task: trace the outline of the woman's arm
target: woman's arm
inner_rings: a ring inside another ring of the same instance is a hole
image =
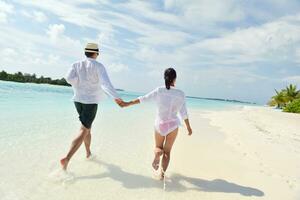
[[[187,110],[186,105],[185,99],[182,105],[180,110],[179,111],[179,115],[180,115],[182,120],[184,120],[186,127],[188,131],[188,135],[192,135],[192,130],[191,126],[189,122]]]
[[[156,89],[143,96],[141,96],[136,99],[129,102],[124,102],[124,106],[127,107],[125,106],[129,106],[145,102],[149,102],[156,99],[158,94],[158,88],[156,88]]]
[[[186,127],[188,131],[188,135],[192,135],[192,129],[190,125],[189,120],[187,117],[184,121],[186,125]]]
[[[124,107],[130,106],[133,105],[141,103],[140,102],[140,100],[138,99],[136,99],[128,102],[124,102]]]

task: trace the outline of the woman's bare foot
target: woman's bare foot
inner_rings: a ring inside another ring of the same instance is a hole
[[[163,153],[163,150],[159,148],[155,148],[154,155],[155,153],[155,155],[154,159],[152,163],[152,167],[156,170],[158,170],[160,161],[160,157]]]
[[[91,154],[90,150],[88,153],[87,151],[86,158],[89,159],[90,158],[92,154]]]
[[[69,160],[66,158],[64,158],[60,160],[61,166],[62,164],[62,169],[66,171],[67,169],[68,164]]]
[[[162,180],[160,181],[164,180],[165,176],[165,174],[162,170],[159,177],[159,180]]]

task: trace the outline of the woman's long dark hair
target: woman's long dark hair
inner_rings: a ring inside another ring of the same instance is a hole
[[[164,73],[165,85],[168,90],[169,90],[171,85],[176,78],[177,77],[175,69],[171,68],[167,68],[169,69],[166,69]]]

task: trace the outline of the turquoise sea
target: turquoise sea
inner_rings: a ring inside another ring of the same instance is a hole
[[[50,113],[60,111],[65,112],[69,111],[70,108],[73,109],[73,106],[70,102],[73,92],[71,87],[57,86],[43,84],[25,83],[8,82],[4,81],[0,81],[0,106],[1,110],[6,111],[10,111],[6,114],[13,115],[20,114],[21,116],[37,112],[36,114],[43,114]],[[209,100],[192,98],[187,98],[187,106],[191,108],[208,109],[220,109],[233,106],[240,105],[245,105],[241,103],[237,103],[213,100]],[[133,99],[144,94],[133,92],[121,91],[119,93],[124,100],[128,100]],[[111,99],[107,98],[106,101],[101,102],[101,107],[106,108],[115,107],[114,103]]]
[[[27,83],[20,83],[0,81],[0,194],[0,200],[40,199],[95,199],[95,196],[89,196],[91,191],[97,190],[99,186],[107,192],[99,193],[98,197],[102,199],[152,199],[160,196],[161,185],[151,179],[151,170],[150,165],[152,157],[153,137],[153,125],[155,114],[155,105],[140,105],[128,108],[119,108],[109,97],[99,105],[97,116],[94,123],[92,137],[92,151],[104,161],[97,164],[84,164],[84,148],[80,149],[70,164],[70,173],[67,178],[61,174],[55,174],[59,168],[58,161],[67,151],[80,126],[75,108],[71,100],[72,96],[72,88],[68,87]],[[224,109],[244,105],[242,104],[207,100],[191,99],[187,98],[187,104],[188,110],[201,109],[199,110]],[[141,94],[125,91],[120,93],[122,98],[126,100],[135,98]],[[145,189],[150,189],[152,196],[145,196]],[[92,176],[97,170],[101,171],[101,176]],[[75,195],[73,191],[86,191]],[[113,193],[117,189],[121,193]],[[90,184],[96,181],[93,186]]]

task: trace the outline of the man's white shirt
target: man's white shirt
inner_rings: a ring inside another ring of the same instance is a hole
[[[104,93],[108,94],[111,97],[115,99],[119,97],[108,76],[105,67],[100,63],[94,59],[88,57],[87,59],[74,63],[71,68],[68,72],[66,76],[66,81],[72,85],[74,92],[73,101],[88,104],[96,104],[100,102],[100,101],[104,99]]]

